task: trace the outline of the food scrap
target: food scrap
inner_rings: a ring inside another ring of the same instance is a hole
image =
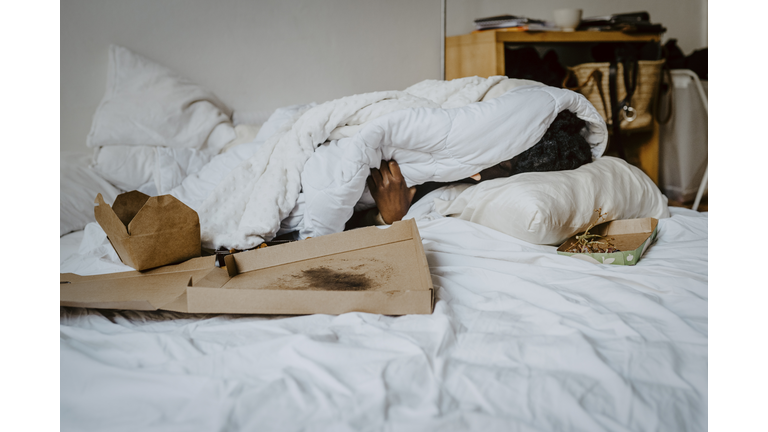
[[[594,211],[598,213],[598,218],[591,224],[583,234],[576,236],[576,242],[564,252],[573,253],[607,253],[620,252],[611,241],[616,239],[607,237],[597,234],[589,234],[589,230],[591,229],[602,220],[607,221],[607,213],[602,213],[602,207]]]

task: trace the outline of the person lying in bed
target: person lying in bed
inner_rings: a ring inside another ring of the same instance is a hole
[[[559,113],[540,141],[529,149],[513,158],[486,169],[468,178],[454,183],[468,183],[473,184],[492,179],[506,177],[525,172],[538,172],[572,170],[592,161],[592,155],[590,146],[579,132],[587,124],[570,111],[566,110]],[[379,169],[372,169],[367,181],[367,185],[376,204],[376,208],[354,214],[347,224],[347,229],[363,226],[390,224],[403,218],[407,213],[411,205],[430,192],[449,183],[429,182],[408,188],[396,161],[383,161]]]

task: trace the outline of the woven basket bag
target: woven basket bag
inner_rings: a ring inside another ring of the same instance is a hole
[[[630,105],[635,111],[636,116],[631,122],[623,115],[620,129],[624,131],[644,131],[652,129],[654,112],[653,112],[654,102],[657,94],[665,60],[654,61],[640,60],[638,66],[637,84]],[[565,81],[568,81],[569,76],[575,76],[579,84],[575,87],[565,87],[583,94],[591,102],[609,126],[612,124],[610,103],[609,72],[610,62],[597,62],[595,63],[585,63],[569,68]],[[617,86],[618,100],[624,99],[626,94],[623,71],[623,65],[619,62],[617,73]]]

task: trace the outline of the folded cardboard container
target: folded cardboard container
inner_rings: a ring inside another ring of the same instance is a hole
[[[93,276],[61,274],[60,305],[112,309],[165,310],[194,313],[277,314],[338,314],[356,311],[391,315],[430,314],[433,308],[434,293],[427,261],[415,221],[409,220],[396,223],[386,229],[371,227],[228,255],[225,268],[214,267],[215,257],[196,258],[177,265],[166,266],[145,272],[130,272]]]
[[[118,195],[111,208],[99,193],[96,198],[94,210],[95,218],[107,235],[109,240],[123,263],[140,271],[178,262],[201,256],[201,244],[199,219],[196,212],[171,195],[150,197],[138,191],[132,191]]]
[[[576,235],[568,239],[557,249],[557,254],[571,256],[591,262],[618,265],[635,265],[650,245],[656,240],[658,220],[654,218],[641,218],[643,219],[619,220],[611,221],[595,226],[590,233],[609,237],[613,245],[617,248],[619,252],[607,253],[574,253],[564,252],[577,242]]]

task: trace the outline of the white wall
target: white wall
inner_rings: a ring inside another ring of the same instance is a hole
[[[447,0],[447,36],[454,36],[474,31],[474,19],[496,15],[511,14],[547,20],[552,20],[552,10],[563,8],[582,8],[584,17],[608,15],[618,13],[644,11],[649,12],[652,23],[659,23],[668,29],[663,39],[677,39],[679,45],[686,55],[697,49],[707,47],[707,0],[525,0]]]
[[[93,114],[104,92],[107,69],[108,47],[112,43],[124,46],[174,70],[211,90],[229,106],[237,110],[270,110],[290,104],[325,101],[352,94],[380,90],[402,89],[421,80],[440,78],[441,0],[321,0],[62,0],[61,5],[61,150],[86,150],[85,143]]]
[[[211,90],[233,109],[245,111],[270,111],[278,107],[297,103],[320,102],[357,93],[381,90],[401,89],[424,79],[440,79],[441,0],[62,0],[60,4],[60,122],[60,149],[65,150],[87,150],[85,143],[93,114],[103,94],[106,80],[108,46],[113,43],[124,46],[174,70]],[[549,19],[552,10],[562,7],[581,7],[586,16],[646,10],[653,20],[667,26],[666,38],[677,38],[685,54],[707,45],[706,0],[549,0],[527,1],[499,0],[447,0],[447,36],[473,31],[473,19],[507,13]]]

